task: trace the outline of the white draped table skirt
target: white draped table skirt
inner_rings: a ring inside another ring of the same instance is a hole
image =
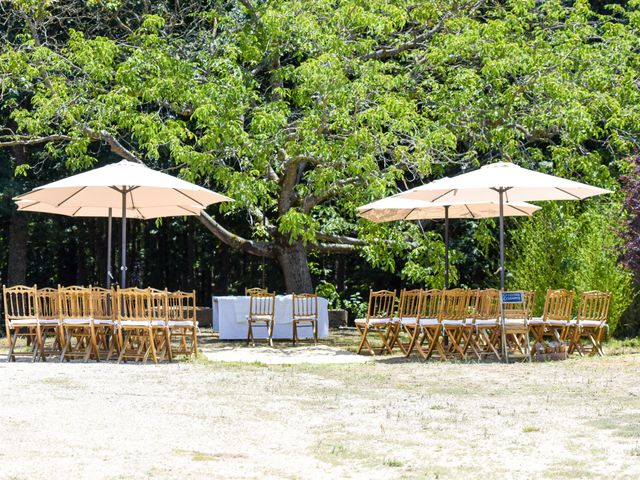
[[[219,338],[227,340],[236,339],[246,339],[248,326],[247,321],[250,305],[250,298],[246,296],[213,296],[212,301],[212,330],[219,332]],[[293,334],[292,325],[292,295],[284,295],[276,296],[274,314],[275,321],[273,338],[280,339],[291,339]],[[328,300],[318,296],[318,338],[324,338],[328,336]],[[309,326],[298,326],[298,338],[313,338],[313,329]],[[267,328],[259,324],[254,324],[253,331],[254,336],[259,339],[267,337]]]

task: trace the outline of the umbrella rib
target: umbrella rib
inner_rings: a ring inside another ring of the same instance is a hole
[[[407,219],[416,209],[417,208],[412,208],[404,217],[402,220],[407,220]]]
[[[192,211],[185,207],[178,205],[178,208],[182,209],[190,213],[194,213]]]
[[[58,207],[65,203],[76,195],[83,191],[86,187],[83,186],[72,194],[63,200],[63,201],[56,205]]]
[[[24,206],[19,209],[23,211],[42,203],[43,202],[38,201],[36,202],[30,203]]]
[[[433,199],[432,202],[436,202],[437,201],[441,198],[447,195],[452,192],[454,192],[457,190],[455,189],[451,189],[440,195],[438,196]]]
[[[569,192],[561,188],[556,187],[556,189],[564,193],[573,197],[578,200],[582,200],[580,199],[582,198]]]
[[[191,197],[180,190],[175,188],[173,188],[173,190],[179,193],[202,207],[204,207],[201,202],[199,202]]]
[[[464,204],[465,207],[471,216],[471,218],[475,219],[476,218],[472,211],[469,209],[468,204]]]
[[[505,204],[505,206],[509,206],[509,207],[514,209],[522,213],[527,216],[530,214],[526,211],[512,204]]]
[[[71,216],[75,216],[81,209],[82,207],[79,206],[73,213]]]

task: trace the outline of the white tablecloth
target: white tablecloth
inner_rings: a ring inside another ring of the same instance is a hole
[[[250,301],[248,296],[231,296],[217,297],[213,296],[212,301],[212,327],[214,331],[219,331],[219,339],[247,339],[247,326],[246,318],[249,313]],[[273,338],[292,338],[292,295],[276,296],[274,314],[275,323],[274,327]],[[328,300],[318,296],[318,338],[328,337]],[[313,338],[313,332],[311,326],[298,326],[298,338]],[[267,328],[259,324],[253,328],[255,338],[267,338]]]

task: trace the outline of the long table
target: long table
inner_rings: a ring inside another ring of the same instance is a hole
[[[246,339],[248,326],[247,319],[250,306],[250,296],[213,296],[212,301],[212,327],[214,331],[219,331],[219,339]],[[274,312],[275,326],[274,324],[273,338],[282,339],[292,339],[292,295],[287,295],[276,296]],[[328,337],[328,300],[318,296],[318,338]],[[298,326],[298,338],[313,338],[313,332],[311,326]],[[255,338],[267,338],[267,329],[259,324],[253,328]]]

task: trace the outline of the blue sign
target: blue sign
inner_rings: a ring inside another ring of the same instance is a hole
[[[509,291],[505,292],[501,292],[501,304],[516,304],[518,303],[523,304],[524,302],[524,295],[522,291]]]

